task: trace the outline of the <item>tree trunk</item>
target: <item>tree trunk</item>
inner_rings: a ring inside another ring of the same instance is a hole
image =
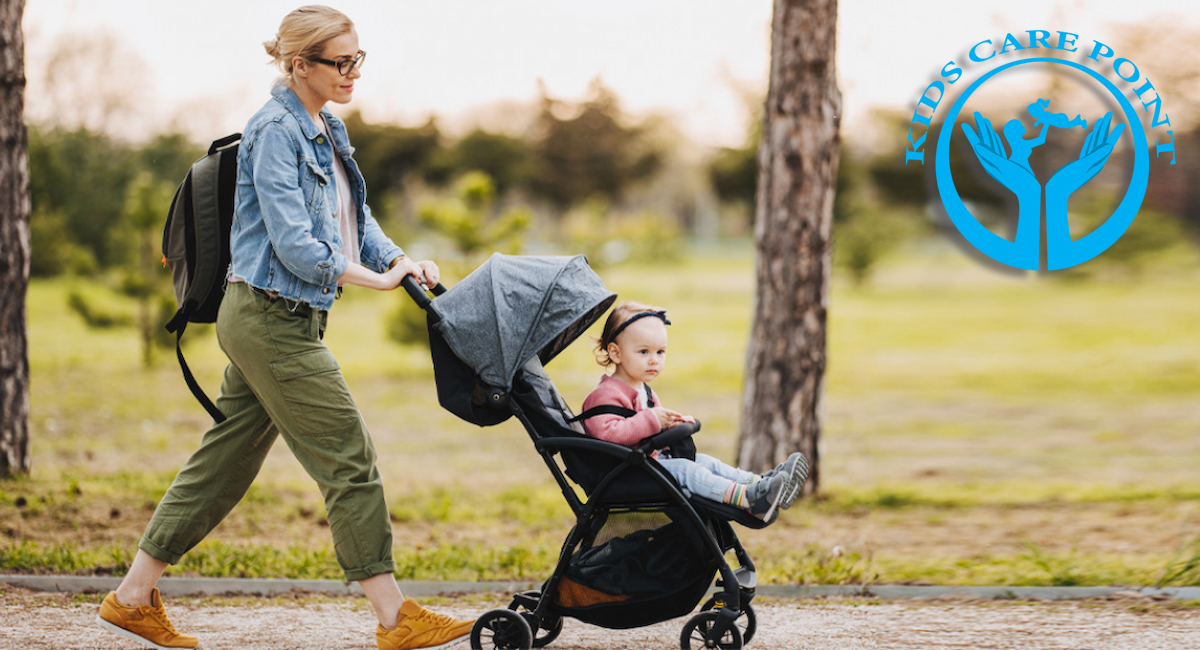
[[[815,493],[819,486],[819,449],[826,356],[826,321],[831,260],[831,224],[838,160],[841,99],[834,75],[836,0],[774,0],[770,82],[759,154],[759,173],[755,227],[757,289],[751,338],[748,349],[738,460],[739,467],[761,472],[783,461],[793,450],[805,453],[811,471],[803,493]]]
[[[0,478],[28,472],[30,468],[29,441],[29,368],[27,347],[25,306],[29,272],[30,246],[29,221],[30,208],[27,153],[27,135],[24,123],[23,106],[25,84],[22,21],[24,0],[0,0]]]

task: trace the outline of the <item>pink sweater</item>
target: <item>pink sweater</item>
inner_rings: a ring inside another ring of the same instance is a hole
[[[584,431],[592,437],[632,447],[642,440],[662,431],[657,415],[652,411],[643,407],[638,395],[638,391],[621,380],[606,374],[583,403],[583,412],[598,405],[613,405],[622,407],[638,412],[635,416],[627,418],[611,414],[602,414],[583,420]],[[661,405],[656,393],[651,388],[651,395],[656,406]]]

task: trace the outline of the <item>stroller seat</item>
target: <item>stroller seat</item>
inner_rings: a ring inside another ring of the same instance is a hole
[[[517,400],[541,437],[564,438],[604,442],[586,435],[580,423],[574,420],[572,411],[545,372],[539,358],[535,356],[526,363],[514,379],[512,398]],[[579,450],[563,450],[562,455],[567,475],[590,497],[607,476],[638,450],[607,442],[611,447],[608,454]],[[598,503],[646,503],[669,502],[672,494],[658,481],[646,471],[626,471],[609,485],[598,498]],[[706,514],[723,521],[733,521],[752,529],[761,529],[773,522],[778,511],[768,520],[762,520],[744,509],[696,496],[685,490],[653,459],[643,453],[645,463],[655,468],[675,489],[683,492],[691,504]]]

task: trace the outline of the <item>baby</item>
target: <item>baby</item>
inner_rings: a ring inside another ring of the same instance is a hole
[[[685,422],[695,422],[694,418],[662,406],[648,383],[660,375],[665,367],[667,344],[666,326],[670,324],[664,310],[628,301],[614,308],[607,320],[596,348],[597,362],[613,369],[586,398],[581,416],[587,434],[596,438],[632,447],[648,437]],[[653,455],[685,490],[696,496],[742,508],[768,522],[777,508],[785,509],[791,506],[807,476],[807,463],[802,453],[794,453],[782,464],[761,476],[726,464],[713,457],[697,453],[695,460],[671,457],[666,450],[657,450]]]

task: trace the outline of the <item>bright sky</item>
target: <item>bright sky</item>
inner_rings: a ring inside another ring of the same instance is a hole
[[[356,21],[362,47],[370,54],[352,104],[372,120],[394,119],[412,125],[435,113],[451,121],[467,119],[475,108],[505,100],[528,102],[536,98],[540,79],[554,97],[579,100],[597,75],[619,94],[627,111],[668,113],[685,134],[702,145],[740,145],[748,121],[744,92],[765,93],[769,60],[769,34],[772,3],[768,0],[395,0],[326,0]],[[28,0],[25,11],[29,112],[35,117],[48,109],[50,92],[43,71],[55,45],[108,33],[121,41],[117,51],[139,56],[147,67],[128,66],[105,84],[117,84],[138,106],[129,123],[160,128],[173,122],[203,140],[238,130],[264,100],[275,75],[260,44],[273,36],[282,17],[305,0],[208,0],[200,4],[143,0]],[[841,0],[839,10],[837,67],[848,129],[872,106],[913,107],[921,90],[948,60],[961,58],[971,45],[988,37],[1001,42],[1006,32],[1030,29],[1065,30],[1080,34],[1080,41],[1116,39],[1123,23],[1161,20],[1200,26],[1200,4],[1192,0],[922,0]]]

